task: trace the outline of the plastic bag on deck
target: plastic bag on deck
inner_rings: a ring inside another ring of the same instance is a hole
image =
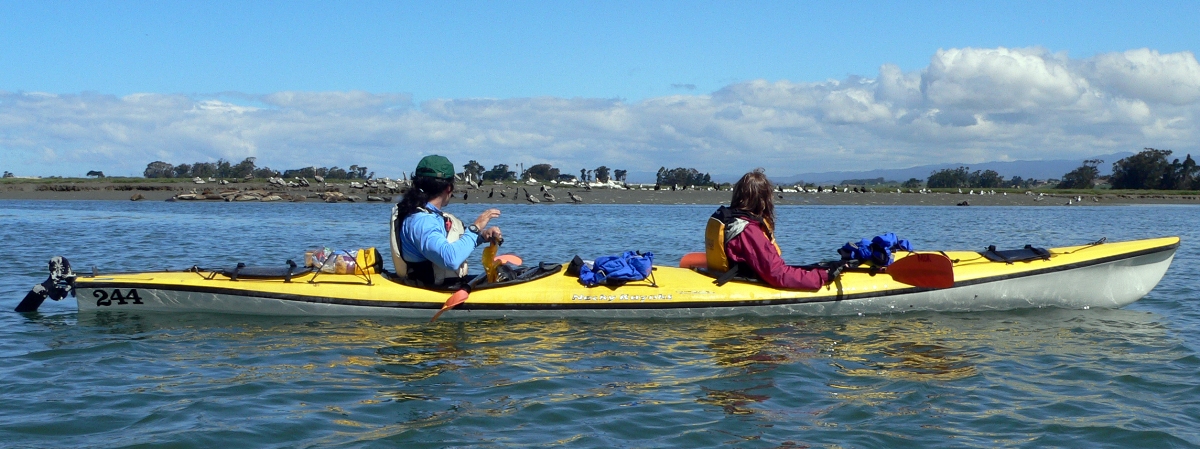
[[[332,250],[326,246],[305,251],[305,267],[314,267],[323,273],[332,274],[374,274],[379,272],[379,259],[377,251],[374,247],[363,248],[354,250]]]

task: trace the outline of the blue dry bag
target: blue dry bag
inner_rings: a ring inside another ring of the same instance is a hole
[[[579,276],[580,282],[589,287],[605,283],[612,284],[617,284],[625,282],[643,280],[651,275],[653,253],[641,253],[633,251],[627,251],[619,255],[604,256],[597,258],[591,266],[584,264],[580,269]]]
[[[899,238],[893,233],[888,232],[868,240],[864,238],[857,242],[847,242],[838,252],[844,260],[856,260],[862,262],[870,262],[877,266],[889,266],[893,261],[892,252],[897,250],[912,251],[913,247],[908,240]]]

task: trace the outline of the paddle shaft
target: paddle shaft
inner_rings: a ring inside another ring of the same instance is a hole
[[[504,262],[499,258],[508,257],[513,258],[518,266],[521,262],[520,258],[514,255],[506,255],[497,257],[495,254],[499,246],[503,243],[503,239],[492,241],[489,247],[484,250],[483,259],[483,264],[485,269],[485,273],[471,280],[467,285],[453,293],[446,301],[441,309],[431,318],[431,322],[435,321],[442,314],[467,300],[472,289],[485,279],[489,282],[495,282],[497,273],[498,265]]]

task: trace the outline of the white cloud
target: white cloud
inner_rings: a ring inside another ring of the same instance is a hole
[[[19,174],[79,175],[91,169],[113,174],[138,174],[155,159],[175,163],[256,157],[259,165],[282,169],[309,166],[366,165],[381,176],[398,176],[425,154],[442,153],[461,166],[472,158],[485,165],[551,163],[566,172],[602,165],[639,172],[681,166],[732,176],[761,165],[774,174],[909,166],[929,163],[1084,157],[1151,146],[1183,153],[1199,151],[1200,66],[1191,52],[1164,54],[1145,49],[1078,59],[1036,48],[940,49],[923,70],[908,72],[884,63],[874,78],[860,76],[816,82],[754,80],[733,84],[707,95],[676,95],[635,101],[575,98],[437,99],[414,105],[410,95],[351,92],[280,92],[262,96],[226,93],[209,97],[147,93],[126,96],[0,92],[0,168]]]
[[[1108,87],[1112,94],[1128,98],[1179,105],[1192,104],[1200,100],[1200,64],[1191,52],[1184,52],[1162,55],[1155,51],[1143,48],[1124,52],[1099,55],[1085,65],[1085,69],[1099,83]]]
[[[1052,55],[1041,49],[977,49],[959,49],[939,50],[923,74],[922,85],[926,99],[934,105],[972,110],[1001,112],[1037,108],[1069,106],[1077,102],[1088,88],[1088,82],[1078,74],[1068,69],[1065,55]]]
[[[885,64],[880,67],[880,72],[875,84],[877,98],[882,102],[888,103],[900,108],[917,107],[923,102],[921,90],[921,76],[920,72],[903,73],[899,67],[891,64]]]
[[[323,113],[335,111],[346,111],[373,110],[383,108],[409,108],[413,105],[411,95],[405,94],[374,94],[362,91],[338,92],[307,92],[285,91],[262,96],[261,101],[265,104],[281,108],[302,110],[312,113]]]

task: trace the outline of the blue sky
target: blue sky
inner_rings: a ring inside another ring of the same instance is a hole
[[[473,158],[486,165],[548,162],[571,172],[600,165],[635,170],[682,166],[731,175],[762,165],[772,174],[880,168],[950,162],[1083,157],[1152,146],[1196,153],[1200,79],[1195,58],[1200,7],[1196,2],[839,2],[0,2],[0,168],[22,175],[78,175],[95,168],[111,174],[138,174],[154,159],[175,163],[256,157],[259,164],[281,169],[312,165],[369,165],[383,176],[408,171],[423,154],[445,153],[460,165]]]

